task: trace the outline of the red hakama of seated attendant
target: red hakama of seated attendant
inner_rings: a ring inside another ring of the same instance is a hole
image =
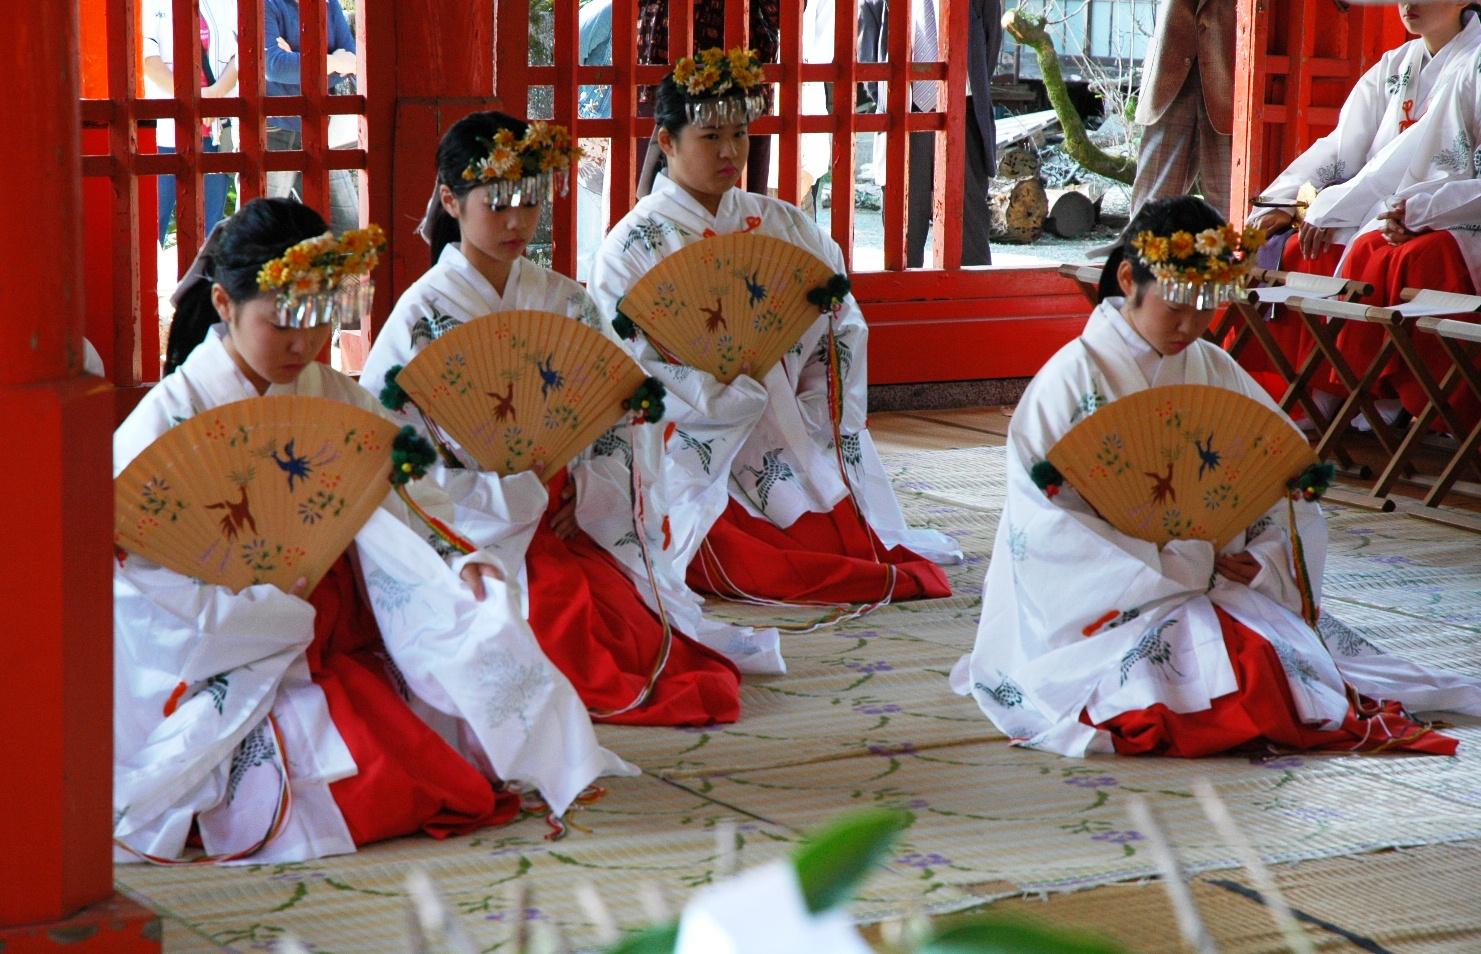
[[[1122,713],[1096,726],[1111,733],[1117,754],[1203,757],[1257,745],[1268,745],[1297,750],[1361,751],[1392,749],[1426,754],[1455,755],[1458,742],[1411,720],[1396,702],[1374,702],[1349,691],[1362,711],[1350,707],[1342,727],[1326,731],[1301,723],[1284,669],[1272,644],[1216,606],[1227,651],[1239,689],[1212,701],[1209,710],[1178,714],[1160,703],[1144,709]]]
[[[1266,328],[1294,370],[1298,370],[1315,346],[1315,342],[1301,317],[1283,305],[1278,305]],[[1280,270],[1330,276],[1336,272],[1344,246],[1330,247],[1314,260],[1303,255],[1297,232],[1291,231],[1282,252]],[[1277,402],[1284,397],[1288,384],[1271,362],[1264,350],[1257,342],[1250,340],[1239,353],[1238,362]],[[1223,344],[1227,349],[1242,326],[1237,323]],[[1304,412],[1299,406],[1292,410],[1299,418]]]
[[[668,659],[647,702],[633,710],[608,717],[599,714],[625,708],[642,692],[662,652],[663,628],[659,619],[642,600],[630,579],[600,545],[579,529],[570,539],[560,539],[550,527],[550,520],[562,505],[562,491],[569,476],[564,470],[548,483],[550,502],[526,553],[531,626],[547,656],[570,680],[596,721],[643,725],[698,725],[735,721],[739,715],[739,672],[727,659],[674,629]]]
[[[330,791],[357,846],[421,831],[439,839],[510,821],[520,813],[519,795],[500,791],[477,769],[413,712],[392,679],[374,615],[359,594],[354,567],[347,556],[341,556],[308,598],[315,609],[314,636],[306,655],[313,682],[323,690],[332,719],[358,769],[356,775],[331,783]]]
[[[1446,230],[1423,233],[1398,245],[1391,245],[1377,232],[1368,233],[1355,241],[1343,275],[1372,284],[1375,292],[1363,302],[1383,307],[1399,303],[1403,288],[1429,289],[1466,294],[1476,294],[1468,266],[1454,237]],[[1343,321],[1337,340],[1338,347],[1356,374],[1361,376],[1379,351],[1387,332],[1380,326],[1363,322]],[[1378,396],[1397,396],[1409,413],[1418,416],[1428,402],[1422,388],[1400,356],[1394,355],[1381,372]],[[1436,336],[1420,332],[1411,335],[1417,353],[1437,383],[1451,364]],[[1474,425],[1481,413],[1468,388],[1462,386],[1449,400],[1467,431]]]
[[[828,513],[806,512],[787,528],[780,528],[768,520],[752,516],[733,498],[711,529],[686,575],[692,589],[728,598],[751,598],[794,603],[867,603],[948,597],[952,591],[942,568],[902,546],[887,549],[857,511],[851,498],[846,496]]]

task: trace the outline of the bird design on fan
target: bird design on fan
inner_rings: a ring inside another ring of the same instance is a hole
[[[316,466],[323,466],[333,462],[336,456],[327,445],[314,455],[297,455],[295,451],[295,438],[289,438],[283,446],[283,456],[280,457],[276,448],[270,448],[270,457],[274,462],[287,476],[289,492],[294,491],[295,480],[308,480]]]
[[[624,338],[640,329],[670,362],[708,372],[727,384],[743,373],[760,378],[806,335],[809,328],[848,294],[848,280],[807,249],[778,238],[746,232],[712,236],[689,244],[656,264],[624,294],[612,326]]]
[[[506,392],[502,395],[492,391],[484,392],[488,396],[494,399],[495,405],[493,413],[493,420],[499,422],[507,420],[512,421],[517,421],[517,416],[513,401],[514,393],[514,382],[510,381],[507,385]]]
[[[1052,499],[1066,483],[1120,532],[1161,545],[1172,539],[1199,538],[1221,547],[1252,524],[1289,492],[1289,483],[1317,463],[1309,443],[1287,417],[1265,403],[1232,390],[1206,385],[1174,385],[1146,389],[1106,403],[1073,426],[1030,471],[1035,483]],[[1318,497],[1325,485],[1313,479],[1301,483],[1301,496]]]
[[[238,501],[234,502],[228,499],[204,505],[206,510],[225,510],[220,522],[222,535],[228,541],[236,541],[240,530],[247,528],[253,535],[257,534],[256,522],[251,513],[247,486],[243,483],[239,487],[240,495]]]
[[[537,366],[541,381],[542,396],[547,397],[552,390],[558,390],[564,386],[565,382],[563,375],[553,367],[554,355],[549,353],[543,362],[538,362]]]

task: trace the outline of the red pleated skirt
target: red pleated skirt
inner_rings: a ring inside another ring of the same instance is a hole
[[[942,568],[904,547],[886,548],[847,495],[828,513],[807,512],[784,530],[767,519],[754,517],[732,497],[688,568],[687,579],[692,589],[728,598],[752,598],[799,603],[867,603],[950,597],[950,584]]]
[[[1246,748],[1270,746],[1296,750],[1362,751],[1391,749],[1427,754],[1454,755],[1459,742],[1411,720],[1397,702],[1371,700],[1348,691],[1354,701],[1342,726],[1333,730],[1316,729],[1301,722],[1283,667],[1273,646],[1254,631],[1241,624],[1223,610],[1216,608],[1238,689],[1212,701],[1208,710],[1179,714],[1161,704],[1121,714],[1096,726],[1111,733],[1117,754],[1204,757]],[[1081,721],[1091,724],[1084,712]]]
[[[356,775],[331,783],[330,790],[357,846],[420,831],[439,839],[510,821],[520,812],[519,796],[497,790],[486,777],[412,711],[393,680],[384,658],[385,649],[372,612],[359,593],[356,571],[347,556],[341,556],[308,598],[315,609],[315,633],[306,655],[313,681],[323,690],[332,719],[358,768]]]
[[[1274,317],[1265,326],[1293,369],[1298,369],[1316,345],[1301,316],[1281,305],[1275,307]],[[1287,384],[1258,342],[1250,339],[1238,356],[1239,364],[1278,401],[1284,396]],[[1293,232],[1288,238],[1282,254],[1281,269],[1323,275],[1335,274],[1344,246],[1337,246],[1329,249],[1316,259],[1308,259],[1302,253],[1297,235]],[[1237,323],[1224,343],[1227,348],[1243,325]],[[1298,418],[1305,413],[1299,406],[1292,411]],[[1316,380],[1325,380],[1325,376],[1318,372]]]
[[[1399,303],[1402,290],[1407,287],[1476,294],[1468,266],[1452,233],[1442,230],[1422,234],[1399,245],[1390,245],[1377,232],[1364,235],[1354,243],[1343,273],[1348,277],[1373,284],[1374,292],[1361,301],[1381,307]],[[1337,337],[1338,349],[1360,377],[1376,356],[1387,334],[1381,326],[1364,322],[1344,321]],[[1423,389],[1401,357],[1396,354],[1385,364],[1378,382],[1378,396],[1397,397],[1411,414],[1418,416],[1428,402]],[[1418,332],[1411,334],[1417,354],[1437,383],[1451,363],[1435,335]],[[1449,401],[1463,425],[1463,435],[1481,418],[1481,408],[1468,388],[1462,385]]]
[[[735,721],[739,715],[739,672],[727,658],[673,629],[668,659],[648,700],[637,708],[616,715],[601,715],[626,707],[645,689],[662,651],[664,627],[617,563],[601,546],[579,529],[570,539],[560,539],[550,528],[551,517],[560,509],[565,470],[549,483],[550,505],[535,533],[526,555],[530,606],[530,624],[547,656],[565,674],[597,721],[638,725],[700,725]]]

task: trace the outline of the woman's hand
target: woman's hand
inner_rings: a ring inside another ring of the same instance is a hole
[[[1377,218],[1382,224],[1381,233],[1385,241],[1392,245],[1399,245],[1414,238],[1420,233],[1405,226],[1404,221],[1406,206],[1406,200],[1401,198],[1393,201],[1387,210],[1379,214]]]
[[[497,580],[504,580],[503,572],[495,565],[483,563],[467,563],[460,572],[460,578],[472,593],[476,601],[482,602],[487,597],[483,581],[485,577]]]
[[[289,595],[301,599],[306,599],[305,591],[307,590],[307,577],[299,577],[293,584],[289,590]]]
[[[1257,227],[1265,231],[1267,235],[1272,235],[1276,232],[1294,223],[1294,214],[1288,210],[1283,208],[1265,208],[1245,220],[1248,227]]]
[[[1332,247],[1334,230],[1313,225],[1308,222],[1302,222],[1299,231],[1299,240],[1303,256],[1310,261],[1319,257]]]
[[[562,505],[551,518],[550,526],[552,531],[559,539],[566,540],[575,535],[579,528],[576,518],[575,486],[573,480],[568,479],[562,490],[561,497]]]
[[[1257,559],[1247,552],[1241,552],[1236,554],[1216,555],[1214,563],[1216,572],[1225,578],[1239,584],[1248,585],[1259,574],[1261,567]]]

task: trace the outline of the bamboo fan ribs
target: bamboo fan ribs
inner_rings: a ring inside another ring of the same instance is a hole
[[[484,470],[508,475],[540,466],[546,475],[555,473],[622,417],[627,403],[647,380],[645,372],[617,343],[573,319],[552,312],[524,310],[495,313],[472,319],[427,345],[396,377],[396,384]]]
[[[683,364],[707,371],[726,384],[744,372],[759,380],[817,319],[821,308],[808,300],[808,294],[828,284],[835,271],[807,250],[780,239],[746,232],[711,237],[692,244],[664,259],[640,279],[618,304],[619,312],[647,334],[657,347]]]
[[[1160,544],[1176,538],[1206,539],[1219,549],[1286,494],[1288,483],[1317,462],[1305,438],[1283,416],[1252,399],[1226,389],[1202,385],[1175,385],[1142,391],[1107,404],[1071,429],[1049,452],[1048,459],[1068,483],[1119,531]]]
[[[287,590],[302,576],[311,591],[391,490],[392,452],[399,428],[393,422],[353,405],[320,397],[278,396],[246,399],[203,412],[163,434],[125,468],[115,481],[115,544],[182,574],[236,590],[262,582]]]

